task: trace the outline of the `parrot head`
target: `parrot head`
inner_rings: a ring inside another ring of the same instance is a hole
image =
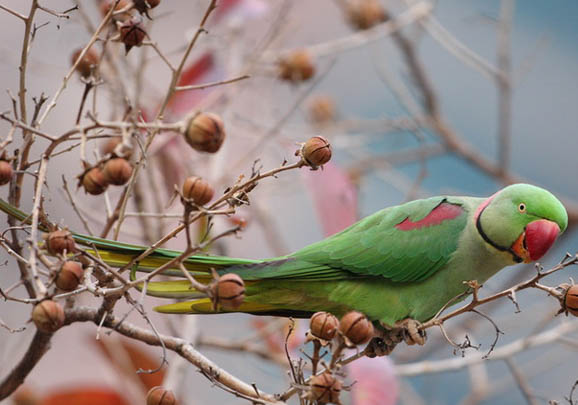
[[[475,215],[476,226],[482,238],[496,249],[512,253],[515,262],[526,262],[526,263],[540,259],[549,249],[559,235],[565,231],[568,223],[568,216],[565,208],[557,198],[549,192],[541,188],[526,184],[514,184],[503,189],[486,200],[480,205]]]

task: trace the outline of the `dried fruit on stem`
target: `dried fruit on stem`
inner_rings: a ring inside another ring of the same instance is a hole
[[[64,310],[60,304],[51,300],[45,300],[36,305],[33,310],[31,316],[34,323],[39,330],[50,333],[58,330],[64,324],[65,318]]]
[[[139,47],[147,36],[147,34],[142,24],[142,19],[137,16],[126,21],[120,25],[119,29],[121,41],[125,44],[125,51],[128,53],[132,47],[136,46]]]
[[[132,174],[133,170],[132,166],[126,159],[122,158],[112,158],[107,161],[104,165],[102,173],[105,181],[110,184],[117,185],[122,185],[126,184],[129,180]]]
[[[342,382],[329,372],[328,371],[318,375],[311,377],[309,384],[310,388],[309,394],[308,396],[319,404],[326,404],[331,403],[336,404],[340,404],[339,398],[342,388]]]
[[[55,283],[58,288],[65,291],[72,291],[76,289],[80,283],[82,279],[83,275],[83,269],[81,264],[77,262],[73,261],[65,261],[62,266],[56,278]]]
[[[98,167],[93,167],[83,174],[80,178],[80,183],[84,189],[86,193],[93,195],[98,195],[103,193],[107,188],[109,184],[106,180],[104,176],[103,171]]]
[[[160,4],[160,0],[134,0],[134,7],[142,14],[144,14],[148,16],[147,11],[156,7]]]
[[[50,232],[46,237],[46,248],[50,254],[56,254],[71,253],[75,251],[75,243],[73,238],[71,232],[65,229]]]
[[[355,345],[363,344],[369,341],[374,335],[374,329],[373,325],[365,315],[356,311],[350,311],[341,318],[339,329],[343,336],[347,338],[352,343]]]
[[[338,329],[339,325],[339,320],[333,315],[327,312],[317,312],[311,317],[310,322],[310,331],[312,335],[320,339],[327,340],[333,339]]]
[[[281,59],[278,63],[279,78],[295,83],[308,80],[315,75],[315,67],[312,56],[310,54],[307,50],[301,49],[303,50],[295,50]]]
[[[115,0],[101,0],[99,8],[103,17],[110,11],[110,9],[115,2]],[[115,15],[113,13],[113,20],[118,21],[124,21],[130,19],[133,15],[128,11]],[[126,9],[130,6],[130,0],[120,0],[115,8],[115,12]]]
[[[346,13],[350,24],[355,28],[362,30],[370,28],[387,20],[387,15],[379,0],[354,0],[349,2]]]
[[[13,169],[9,162],[5,160],[0,160],[0,186],[3,185],[7,184],[10,182],[13,175]]]
[[[239,275],[233,273],[229,273],[220,277],[218,281],[212,286],[212,296],[216,303],[226,309],[236,309],[243,303],[245,296],[245,287],[244,282]]]
[[[192,148],[198,151],[212,153],[216,153],[220,148],[225,138],[225,132],[224,125],[220,117],[213,113],[200,113],[193,117],[188,123],[184,135],[187,142]]]
[[[573,315],[578,317],[578,285],[571,285],[567,290],[564,297],[564,309]]]
[[[182,188],[182,193],[184,198],[193,202],[198,205],[204,205],[211,201],[214,195],[214,190],[212,186],[205,180],[199,177],[195,176],[189,176],[185,181]]]
[[[311,138],[303,144],[300,150],[296,154],[300,155],[305,163],[313,169],[315,169],[330,161],[332,154],[331,145],[323,136],[316,136]]]
[[[168,390],[161,386],[157,386],[150,389],[147,394],[146,399],[146,405],[176,405],[176,399],[172,391]]]
[[[317,96],[311,100],[309,104],[309,116],[311,121],[316,124],[327,124],[335,119],[336,111],[335,104],[332,98],[325,96]]]
[[[82,77],[87,78],[93,75],[96,68],[100,61],[97,51],[92,48],[89,48],[81,59],[76,67],[76,70]],[[75,51],[72,56],[71,61],[72,66],[77,61],[82,51],[82,48]]]

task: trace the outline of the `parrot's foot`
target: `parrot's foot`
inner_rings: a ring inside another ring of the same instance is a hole
[[[427,338],[425,330],[420,329],[421,324],[420,322],[410,318],[408,318],[403,320],[396,323],[394,329],[400,329],[402,334],[403,339],[407,345],[412,345],[416,345],[414,344],[423,345],[426,343],[426,338]]]

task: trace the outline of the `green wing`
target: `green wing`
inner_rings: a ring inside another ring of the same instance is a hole
[[[334,280],[361,277],[381,276],[395,282],[417,282],[427,279],[446,264],[451,258],[458,246],[459,239],[466,225],[468,214],[467,208],[458,197],[435,197],[429,199],[413,201],[402,205],[388,208],[374,214],[333,236],[294,253],[281,261],[268,263],[266,267],[241,269],[235,267],[228,269],[238,273],[246,280],[268,278],[285,279]],[[453,212],[445,220],[443,214],[436,213],[437,217],[432,217],[432,212],[443,204],[451,205]],[[406,220],[416,225],[410,230],[399,229],[399,224]]]

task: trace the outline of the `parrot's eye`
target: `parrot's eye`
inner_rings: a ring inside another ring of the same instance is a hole
[[[524,203],[520,203],[518,207],[519,212],[521,213],[525,213],[526,211],[526,205]]]

